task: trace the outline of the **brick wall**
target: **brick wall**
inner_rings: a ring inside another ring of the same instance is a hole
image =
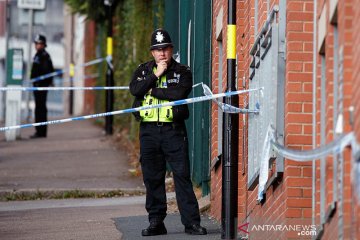
[[[360,24],[358,24],[360,21],[360,7],[355,7],[353,14],[353,23],[352,25],[353,29],[352,33],[353,49],[352,51],[353,55],[353,60],[352,64],[353,72],[358,74],[352,74],[352,86],[353,84],[352,91],[354,111],[354,129],[358,142],[360,142],[360,104],[358,104],[360,101],[360,75],[357,73],[360,73],[360,63],[359,65],[360,59]],[[355,219],[353,227],[356,231],[354,239],[360,239],[360,207],[358,204],[353,210],[353,214],[358,217]],[[353,3],[354,6],[360,6],[360,0],[354,0]],[[360,203],[360,199],[356,199],[354,196],[354,202],[359,201]]]
[[[247,163],[248,159],[247,148],[243,149],[243,140],[247,144],[247,137],[243,139],[243,116],[240,116],[239,130],[238,221],[239,225],[249,222],[253,224],[300,224],[307,225],[311,224],[312,211],[315,210],[315,223],[320,225],[320,188],[325,188],[325,211],[329,210],[333,200],[333,186],[339,182],[333,180],[333,171],[334,167],[340,168],[338,162],[334,166],[334,159],[330,156],[325,158],[326,168],[325,186],[320,186],[320,161],[316,162],[316,180],[315,209],[312,208],[312,162],[301,163],[286,159],[283,179],[270,186],[266,192],[266,200],[263,204],[257,205],[257,187],[252,191],[247,191]],[[286,0],[286,49],[285,94],[285,135],[284,139],[286,147],[302,150],[312,149],[313,91],[313,0]],[[344,132],[350,132],[352,128],[349,123],[350,118],[348,109],[352,98],[355,105],[355,131],[360,140],[360,122],[357,117],[360,113],[360,80],[354,72],[360,72],[359,62],[360,58],[360,34],[352,35],[360,29],[353,19],[360,19],[360,6],[360,0],[339,0],[338,9],[338,26],[339,46],[343,51],[344,107]],[[320,130],[325,129],[325,143],[331,142],[335,138],[333,117],[334,107],[334,81],[334,26],[329,20],[329,0],[317,1],[317,18],[319,22],[321,11],[325,11],[326,17],[325,47],[324,52],[326,70],[325,74],[326,82],[325,88],[321,88],[321,56],[317,54],[316,123],[316,146],[320,146],[321,142]],[[336,195],[343,194],[343,211],[339,211],[339,206],[323,227],[323,239],[331,239],[342,231],[344,239],[350,239],[359,233],[359,206],[354,199],[352,192],[350,175],[351,171],[351,153],[349,149],[344,152],[344,166],[343,193],[339,192],[339,185],[336,189]],[[237,32],[238,88],[242,89],[242,76],[249,76],[250,50],[255,40],[255,0],[237,1]],[[211,171],[211,214],[220,220],[221,216],[221,166],[216,170]],[[226,78],[226,50],[223,51],[223,62],[219,63],[218,48],[218,43],[215,35],[216,27],[213,23],[213,58],[212,81],[213,91],[217,94],[219,64],[222,64],[223,73],[222,84],[225,90]],[[279,239],[298,238],[297,232],[257,232],[248,234],[254,239],[266,238],[271,239]],[[213,0],[213,16],[214,22],[221,8],[224,8],[223,27],[223,49],[226,49],[227,1],[221,0]],[[212,105],[212,145],[211,160],[218,156],[217,145],[218,111],[217,106]],[[268,2],[264,0],[258,0],[258,26],[259,30],[266,19],[267,14]],[[321,93],[325,94],[325,112],[321,112]],[[279,2],[269,0],[269,9]],[[321,125],[321,114],[325,114],[325,124]],[[242,108],[244,100],[240,95],[239,103]],[[344,226],[339,229],[342,220]],[[340,173],[338,168],[336,180]],[[245,163],[241,162],[245,156]],[[245,137],[247,132],[245,127]]]
[[[96,41],[97,39],[96,34],[96,25],[92,20],[91,22],[90,20],[86,22],[85,27],[85,31],[86,35],[85,40],[85,51],[84,49],[85,57],[85,62],[95,59]],[[95,91],[84,91],[84,114],[93,114],[95,110]],[[96,81],[95,77],[90,79],[86,79],[84,82],[84,86],[88,87],[92,87],[96,85]],[[94,73],[94,70],[91,68],[86,68],[85,76],[86,75],[90,75]]]
[[[0,1],[0,17],[1,15],[0,20],[0,36],[5,36],[6,26],[6,1]]]
[[[285,100],[285,143],[288,147],[301,150],[305,150],[311,147],[312,141],[312,72],[313,45],[312,43],[313,35],[313,1],[287,1],[286,37],[287,41]],[[291,220],[303,220],[298,223],[306,224],[310,224],[312,199],[312,167],[311,162],[301,163],[290,160],[286,160],[283,187],[286,192],[286,214],[287,222],[291,222]],[[289,232],[286,237],[292,237],[296,236],[296,232]]]
[[[219,60],[219,54],[218,45],[216,41],[216,22],[215,20],[219,13],[220,9],[219,1],[213,1],[213,14],[212,18],[214,19],[212,26],[212,67],[212,83],[213,89],[212,87],[213,92],[218,92],[217,84],[214,84],[219,80],[217,80],[219,68]],[[217,209],[221,209],[221,198],[218,196],[221,196],[221,172],[212,170],[211,173],[211,213],[215,218],[220,219],[221,217],[220,213]],[[218,109],[216,105],[212,104],[211,109],[211,126],[213,126],[211,132],[211,151],[210,158],[213,162],[218,155],[218,147],[217,149],[218,141],[218,133],[217,129],[218,113]]]
[[[356,3],[352,0],[339,1],[338,9],[339,29],[339,40],[343,48],[344,62],[344,71],[343,75],[344,81],[344,127],[345,133],[354,129],[350,124],[350,116],[349,107],[351,106],[353,98],[352,94],[352,90],[354,87],[352,84],[352,74],[358,74],[353,68],[353,55],[352,51],[354,46],[352,35],[355,34],[360,34],[352,27],[359,24],[353,19],[354,13],[354,9],[359,9],[360,5],[353,5]],[[351,170],[352,160],[350,151],[346,151],[344,159],[345,159],[344,174],[344,203],[343,207],[344,223],[343,229],[344,233],[344,239],[359,239],[354,237],[356,234],[356,229],[358,233],[360,228],[355,228],[354,222],[359,221],[359,215],[354,214],[354,209],[359,208],[359,202],[354,201],[354,199],[351,178]],[[356,102],[355,106],[360,104]]]
[[[353,40],[353,63],[352,61],[353,72],[358,73],[360,73],[360,24],[355,24],[360,22],[360,7],[354,8],[354,12],[353,25],[352,23],[353,29],[353,36],[352,34]],[[355,120],[354,123],[354,129],[356,133],[358,143],[359,141],[360,143],[360,118],[356,116],[360,116],[360,104],[354,104],[360,102],[360,75],[358,74],[353,74],[352,79],[353,89],[352,87],[353,103],[355,108],[354,111]],[[354,6],[360,6],[360,0],[354,0],[353,3]]]

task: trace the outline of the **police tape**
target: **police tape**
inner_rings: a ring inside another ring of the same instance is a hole
[[[105,87],[98,86],[94,87],[0,87],[0,91],[54,91],[75,90],[127,90],[130,88],[127,86],[119,86]],[[256,109],[252,110],[248,109],[244,109],[240,108],[227,104],[221,102],[216,99],[212,99],[220,108],[223,112],[235,114],[241,113],[245,114],[246,113],[259,113],[260,109],[260,106],[257,102],[256,106]],[[203,89],[203,92],[205,96],[212,96],[213,94],[209,87],[205,84],[201,82],[192,86],[194,88],[201,85]]]
[[[103,87],[98,86],[96,87],[0,87],[0,91],[49,91],[80,90],[127,90],[130,88],[127,86],[123,86]],[[212,99],[220,108],[223,112],[230,113],[259,113],[260,108],[259,104],[256,104],[256,109],[253,110],[247,109],[238,108],[221,102],[216,99]],[[212,96],[213,94],[209,87],[205,84],[203,83],[200,83],[193,85],[193,89],[194,88],[201,85],[203,89],[203,92],[205,96]]]
[[[51,77],[57,76],[70,71],[70,68],[67,68],[63,70],[54,71],[54,72],[43,75],[33,78],[29,80],[31,83],[44,80]],[[76,66],[75,69],[86,67],[92,65],[97,64],[104,61],[104,60],[109,61],[108,58],[108,57],[104,58],[100,58],[93,60],[90,61],[86,63]]]
[[[259,113],[260,111],[260,106],[257,102],[256,107],[256,109],[246,109],[240,108],[221,102],[216,99],[212,99],[220,108],[223,112],[235,114],[240,113]],[[203,91],[205,96],[209,96],[213,95],[212,91],[210,89],[207,85],[203,83],[200,83],[193,86],[194,87],[201,85],[203,89]]]
[[[131,113],[149,109],[171,106],[181,105],[199,102],[205,101],[217,98],[228,97],[235,95],[243,94],[261,90],[264,88],[255,88],[257,89],[252,89],[235,91],[216,94],[209,96],[203,96],[185,99],[155,105],[132,108],[121,110],[110,112],[89,115],[78,117],[55,120],[30,124],[26,124],[13,126],[8,126],[0,128],[0,132],[3,131],[33,127],[40,126],[56,124],[64,123],[74,121],[90,119],[95,118],[122,114],[127,113]]]
[[[114,68],[112,62],[112,55],[108,55],[106,58],[107,63],[109,67],[113,70]]]
[[[271,149],[273,149],[276,153],[285,158],[299,162],[305,162],[323,158],[330,154],[338,154],[342,152],[346,147],[351,146],[352,151],[353,159],[359,158],[360,150],[360,145],[357,143],[356,138],[353,132],[348,133],[340,136],[327,144],[314,149],[308,150],[298,150],[290,149],[285,147],[276,140],[276,135],[275,131],[273,127],[269,125],[264,141],[260,162],[259,180],[258,195],[258,201],[261,201],[266,190],[265,187],[268,179],[269,169],[269,162]]]
[[[127,90],[130,88],[127,86],[122,86],[104,87],[97,86],[95,87],[0,87],[0,91],[52,91],[71,90]]]

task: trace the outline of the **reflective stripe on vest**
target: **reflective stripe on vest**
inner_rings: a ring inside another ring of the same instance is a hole
[[[168,106],[168,107],[157,108],[153,109],[142,110],[140,111],[140,115],[142,118],[142,122],[172,122],[173,120],[173,113],[172,106]],[[166,103],[170,101],[166,100],[161,100],[149,94],[146,94],[142,103],[142,106],[147,106]],[[160,88],[167,88],[167,85],[166,76],[162,76],[157,82],[157,87]],[[156,69],[154,67],[153,71],[155,72]]]

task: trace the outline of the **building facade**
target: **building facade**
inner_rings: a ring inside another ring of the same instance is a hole
[[[343,0],[324,0],[320,1],[304,0],[248,0],[236,2],[236,54],[237,64],[236,75],[237,89],[254,89],[258,87],[265,87],[260,94],[256,92],[239,96],[239,108],[260,109],[258,114],[246,114],[239,115],[238,135],[239,133],[237,219],[239,236],[248,237],[252,239],[308,239],[359,239],[360,220],[359,203],[359,157],[355,148],[355,142],[328,154],[321,154],[315,159],[307,159],[306,155],[331,148],[331,143],[340,139],[343,135],[354,132],[358,143],[360,141],[359,126],[360,85],[358,60],[360,52],[358,26],[360,13],[359,1]],[[226,75],[227,23],[228,1],[213,0],[212,44],[212,89],[214,93],[224,92],[226,88]],[[223,114],[217,105],[212,104],[211,157],[211,214],[221,221],[221,200],[222,172],[221,163],[223,134],[222,125]],[[275,140],[287,149],[297,150],[296,154],[305,155],[293,160],[270,147],[270,158],[263,159],[269,124],[276,131]],[[267,178],[262,195],[259,191],[264,174]]]

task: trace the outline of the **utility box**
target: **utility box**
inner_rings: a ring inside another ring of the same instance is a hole
[[[248,189],[253,190],[258,184],[263,151],[267,134],[268,127],[271,126],[276,130],[277,141],[282,142],[284,129],[284,79],[285,75],[284,71],[285,67],[284,53],[285,35],[281,25],[283,20],[279,15],[278,10],[274,8],[269,15],[267,20],[264,24],[259,33],[250,52],[252,59],[249,71],[249,89],[264,87],[263,92],[253,92],[249,94],[249,109],[256,109],[258,105],[261,108],[259,114],[250,114],[248,118]],[[277,156],[274,151],[270,151],[271,156],[268,160],[274,174],[273,174],[266,184],[271,184],[277,177],[281,177],[284,170],[284,160],[282,156]]]
[[[7,77],[6,82],[7,87],[18,87],[22,85],[23,79],[24,68],[23,59],[23,49],[9,49],[7,55],[6,63],[7,69],[6,68],[7,73]],[[6,126],[10,126],[19,125],[21,122],[21,99],[22,95],[21,91],[6,91],[6,101],[5,124]],[[5,132],[6,141],[13,141],[20,137],[20,130],[18,129],[16,130],[9,130]]]

